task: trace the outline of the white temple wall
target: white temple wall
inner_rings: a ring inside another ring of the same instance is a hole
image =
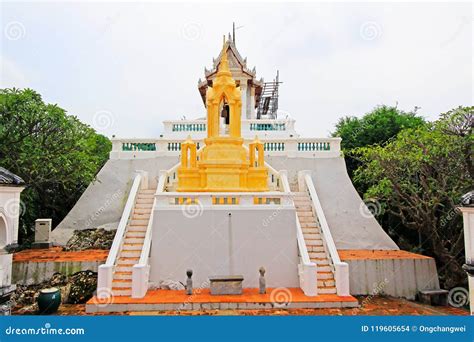
[[[229,206],[212,207],[206,208],[194,214],[178,209],[165,210],[155,209],[153,226],[151,256],[150,262],[151,268],[150,282],[156,284],[161,280],[171,279],[185,282],[187,269],[193,269],[194,288],[209,287],[208,278],[214,275],[244,275],[243,287],[258,287],[259,268],[263,266],[266,270],[266,282],[268,287],[299,287],[297,270],[298,258],[296,232],[295,208],[284,209],[272,208],[260,209],[250,208],[246,209]]]

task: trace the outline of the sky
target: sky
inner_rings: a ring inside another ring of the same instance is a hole
[[[281,112],[296,119],[296,129],[304,137],[328,137],[340,117],[351,115],[360,117],[378,105],[392,105],[408,112],[419,106],[418,113],[431,121],[453,107],[473,105],[473,29],[474,17],[471,4],[435,3],[272,3],[210,4],[189,3],[73,3],[59,2],[49,3],[1,2],[0,88],[32,88],[41,94],[46,102],[57,104],[107,136],[154,138],[163,131],[162,120],[205,117],[205,110],[197,89],[198,78],[204,78],[204,67],[210,68],[222,45],[222,35],[232,31],[232,22],[237,22],[236,45],[241,55],[247,58],[249,68],[257,68],[257,77],[270,81],[279,69],[281,82],[279,107]]]

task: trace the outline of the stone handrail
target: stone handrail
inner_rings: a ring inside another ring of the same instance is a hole
[[[126,229],[132,213],[138,192],[142,182],[147,177],[140,172],[138,172],[135,177],[126,203],[110,250],[105,264],[99,266],[98,279],[98,289],[103,289],[100,294],[98,290],[98,296],[106,297],[110,294],[112,283],[113,274],[118,254],[122,246]]]
[[[341,296],[345,296],[349,295],[349,271],[348,264],[341,261],[335,244],[328,224],[322,207],[309,171],[300,171],[298,174],[298,180],[300,191],[307,191],[311,199],[314,212],[319,221],[321,230],[321,234],[325,243],[326,248],[333,266],[334,268],[336,284],[337,294]]]

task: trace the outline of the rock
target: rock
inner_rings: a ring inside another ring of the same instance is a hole
[[[84,303],[92,297],[94,292],[97,287],[97,273],[90,271],[84,271],[73,274],[69,279],[70,288],[68,298],[68,303],[73,304]]]
[[[185,288],[185,287],[181,282],[172,280],[163,280],[165,281],[161,281],[159,285],[159,288],[169,290],[184,290]]]
[[[67,243],[64,250],[69,251],[77,251],[91,249],[110,249],[115,235],[116,230],[107,230],[101,228],[95,229],[75,230],[72,236]]]

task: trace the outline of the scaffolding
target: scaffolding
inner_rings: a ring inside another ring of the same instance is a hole
[[[259,102],[257,112],[257,119],[261,119],[263,115],[267,117],[265,118],[275,119],[277,118],[278,104],[278,90],[280,82],[279,79],[279,71],[277,71],[276,78],[271,82],[265,82],[263,85],[262,91]]]

